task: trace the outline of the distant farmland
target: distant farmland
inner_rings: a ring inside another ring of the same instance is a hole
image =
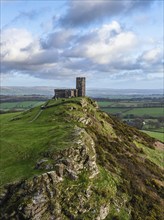
[[[24,101],[22,102],[8,102],[0,103],[0,110],[6,111],[11,110],[22,110],[32,108],[36,106],[40,105],[45,102],[41,101]]]
[[[101,108],[101,109],[109,113],[122,113],[124,117],[126,115],[143,116],[148,115],[154,117],[158,116],[156,117],[164,116],[164,109],[161,107],[149,107],[151,108],[145,107],[144,108],[138,107],[132,108],[126,107],[128,108],[122,107],[108,107],[110,108],[104,107],[106,108],[102,107]]]
[[[148,134],[149,135],[161,141],[164,141],[164,116],[163,99],[158,97],[159,98],[146,98],[146,100],[143,96],[143,98],[131,99],[126,99],[104,100],[98,99],[98,103],[100,107],[100,109],[106,112],[119,118],[131,126],[137,127],[138,129],[142,130]]]

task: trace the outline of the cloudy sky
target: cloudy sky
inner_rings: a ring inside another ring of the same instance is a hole
[[[164,60],[163,47],[163,26],[164,6],[163,0],[59,0],[19,0],[1,0],[1,86],[37,86],[74,87],[75,77],[80,76],[87,76],[88,87],[93,88],[107,88],[156,89],[163,88],[163,64]]]

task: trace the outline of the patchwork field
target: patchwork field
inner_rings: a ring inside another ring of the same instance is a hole
[[[141,108],[137,108],[121,107],[117,108],[119,107],[111,107],[107,108],[101,107],[101,109],[109,113],[113,113],[117,114],[118,113],[122,113],[124,117],[125,116],[127,115],[142,116],[146,116],[144,115],[155,117],[157,117],[155,116],[159,117],[164,115],[164,109],[161,107],[153,107],[147,108],[149,107]]]

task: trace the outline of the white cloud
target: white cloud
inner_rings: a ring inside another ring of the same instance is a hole
[[[111,78],[132,78],[141,79],[149,75],[149,77],[155,76],[155,73],[161,72],[161,59],[162,53],[160,48],[155,48],[152,42],[142,48],[140,37],[133,32],[121,27],[120,23],[116,21],[113,21],[102,25],[98,28],[93,28],[80,34],[79,30],[63,29],[57,30],[49,34],[43,39],[41,40],[35,37],[25,29],[7,29],[2,31],[2,66],[1,71],[5,74],[14,73],[27,75],[44,79],[60,79],[65,76],[69,78],[78,75],[93,75]],[[146,47],[150,50],[143,51]],[[161,74],[156,74],[159,78]]]
[[[160,62],[162,58],[162,52],[160,48],[154,48],[150,50],[145,52],[142,54],[141,58],[144,62],[153,63]]]
[[[121,28],[120,24],[116,21],[112,21],[112,22],[108,24],[105,24],[101,27],[103,28],[97,29],[97,30],[99,38],[102,38],[100,39],[105,40],[110,37],[114,34],[116,35],[117,34],[121,32]]]
[[[118,60],[124,59],[125,56],[130,56],[130,52],[134,52],[138,44],[138,40],[137,37],[133,32],[127,31],[122,30],[120,25],[118,22],[114,21],[110,23],[103,25],[101,28],[97,29],[91,31],[91,35],[93,32],[96,37],[92,40],[87,42],[88,43],[84,42],[84,44],[79,44],[79,48],[75,47],[73,51],[78,51],[80,54],[80,51],[85,51],[84,54],[86,57],[92,60],[98,64],[109,64],[116,61],[116,59],[120,59]]]
[[[32,36],[27,30],[23,29],[17,29],[13,28],[11,29],[7,29],[2,31],[1,38],[1,51],[2,61],[14,61],[18,62],[27,60],[29,56],[30,55],[28,50],[25,49],[28,47],[31,45],[32,54],[33,53],[39,50],[37,42],[36,43]]]
[[[129,52],[133,50],[135,47],[137,42],[137,38],[136,37],[133,33],[129,32],[125,32],[127,33],[121,33],[114,38],[109,41],[109,43],[101,42],[96,45],[94,45],[96,50],[93,55],[93,51],[92,50],[93,59],[95,56],[95,58],[98,63],[105,64],[115,61],[115,59],[119,59],[121,61],[122,58],[128,54],[129,57]],[[90,52],[90,47],[89,45],[88,52]],[[93,49],[93,46],[92,47]]]

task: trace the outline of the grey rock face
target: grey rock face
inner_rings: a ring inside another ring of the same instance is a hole
[[[1,196],[1,204],[3,212],[2,213],[1,219],[7,220],[10,219],[29,219],[33,220],[46,219],[64,219],[63,215],[72,215],[72,220],[78,213],[71,214],[63,213],[60,202],[62,197],[64,198],[60,189],[62,185],[64,180],[67,179],[72,182],[78,179],[82,172],[86,172],[90,178],[94,178],[99,172],[96,162],[96,156],[94,142],[92,138],[86,133],[84,129],[76,128],[76,137],[73,143],[73,146],[59,153],[53,157],[46,159],[44,158],[37,162],[35,169],[53,169],[48,172],[41,174],[43,175],[36,176],[31,180],[27,180],[14,184],[9,185]],[[86,211],[84,207],[85,202],[92,194],[89,187],[84,194],[86,196],[78,195],[81,201],[81,205],[79,208],[79,212],[82,213]]]

